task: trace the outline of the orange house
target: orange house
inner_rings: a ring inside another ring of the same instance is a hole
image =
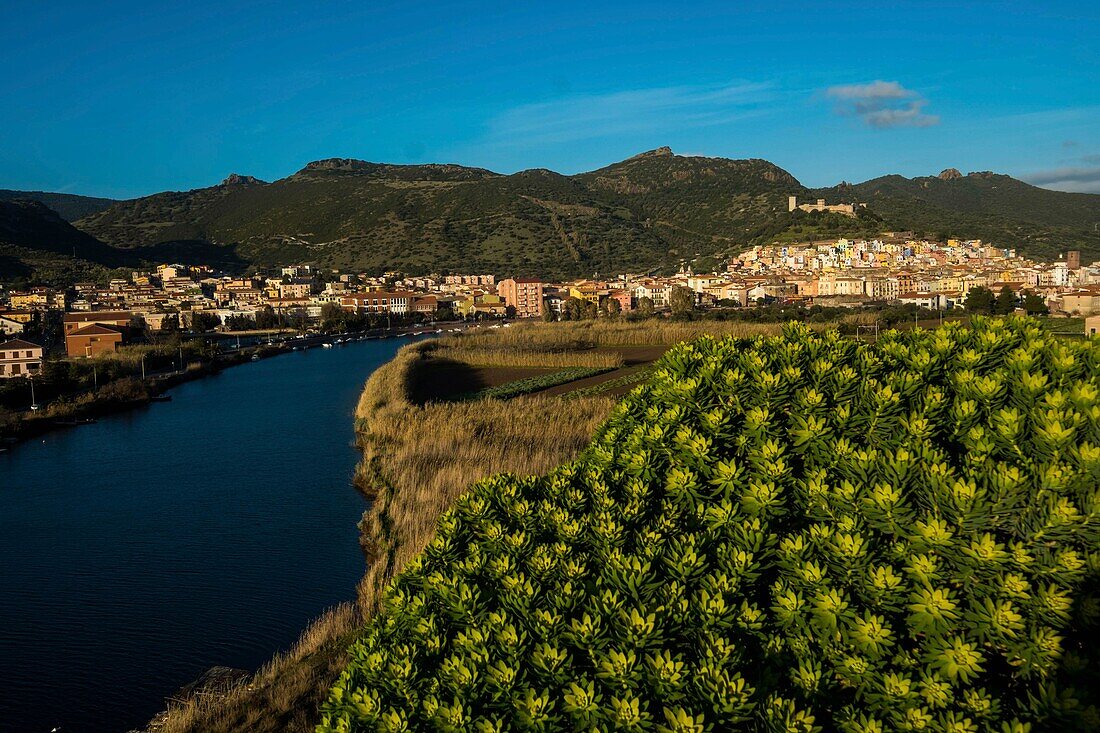
[[[66,352],[69,357],[90,357],[103,353],[112,353],[124,342],[124,330],[116,326],[93,323],[66,334]]]

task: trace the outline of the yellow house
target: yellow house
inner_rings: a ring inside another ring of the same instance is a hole
[[[600,290],[595,283],[588,281],[581,281],[570,286],[568,292],[570,297],[594,303],[598,305],[600,298]]]
[[[506,304],[501,296],[491,293],[484,293],[467,297],[455,303],[455,311],[465,318],[479,314],[497,316],[503,316],[506,312]]]
[[[10,293],[9,300],[11,307],[18,310],[25,309],[44,308],[48,306],[48,300],[49,293],[41,290],[37,290],[29,292],[14,292]]]

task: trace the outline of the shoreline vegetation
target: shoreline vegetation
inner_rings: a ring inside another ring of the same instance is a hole
[[[320,704],[349,659],[348,648],[361,626],[374,615],[386,585],[433,537],[437,519],[474,481],[499,473],[538,475],[574,458],[585,447],[620,398],[645,378],[649,367],[670,345],[704,335],[745,337],[780,333],[781,325],[712,321],[678,322],[651,320],[638,322],[520,323],[509,328],[487,329],[407,345],[368,378],[356,409],[356,443],[364,455],[356,470],[353,483],[372,502],[359,524],[368,568],[357,588],[357,603],[349,604],[313,623],[291,653],[277,656],[245,683],[222,696],[199,696],[158,716],[147,729],[159,733],[260,733],[281,731],[312,732]],[[595,365],[618,365],[598,375],[510,399],[486,397],[465,400],[464,395],[528,377]]]
[[[298,348],[313,348],[330,339],[345,336],[368,336],[372,338],[403,337],[421,328],[412,326],[387,332],[375,330],[353,333],[314,335],[301,339],[292,338],[289,333],[276,333],[282,340],[222,351],[199,339],[184,340],[162,344],[142,344],[121,347],[118,351],[83,360],[53,359],[47,361],[43,375],[36,378],[36,388],[42,408],[37,411],[13,408],[13,403],[29,404],[29,386],[20,379],[18,385],[0,383],[0,451],[52,431],[94,421],[98,418],[148,405],[179,384],[216,374],[228,368],[288,353]],[[144,357],[147,376],[143,379],[141,363]],[[20,393],[17,398],[10,393],[16,390]]]

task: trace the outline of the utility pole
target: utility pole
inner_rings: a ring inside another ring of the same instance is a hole
[[[31,406],[32,410],[36,409],[37,405],[36,396],[35,398],[34,382],[33,375],[27,379],[30,383],[31,391]]]
[[[145,366],[145,358],[144,354],[141,358],[141,365],[142,379],[144,382],[146,377]]]

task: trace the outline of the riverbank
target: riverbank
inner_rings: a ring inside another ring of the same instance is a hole
[[[358,589],[357,613],[344,617],[347,625],[333,625],[308,634],[316,651],[308,667],[293,657],[276,659],[249,683],[220,698],[206,698],[175,709],[157,723],[160,733],[274,733],[278,731],[308,733],[316,722],[316,709],[345,665],[348,644],[361,624],[373,614],[387,584],[432,538],[439,516],[475,481],[503,471],[527,475],[544,472],[579,455],[620,397],[644,377],[645,370],[672,344],[704,334],[743,336],[777,332],[780,326],[714,322],[680,323],[650,321],[635,324],[590,322],[551,324],[527,323],[409,345],[367,379],[356,412],[356,441],[362,453],[354,484],[372,501],[360,524],[360,538],[369,563]],[[505,400],[489,397],[467,398],[472,388],[505,384],[522,378],[528,370],[548,373],[593,364],[614,365],[606,373]],[[290,719],[302,721],[301,725],[287,725]]]
[[[172,387],[172,402],[114,415],[78,429],[53,431],[0,457],[0,553],[5,559],[0,572],[0,638],[0,671],[10,689],[0,697],[0,728],[32,731],[60,729],[110,733],[145,725],[180,688],[217,666],[256,671],[268,663],[277,650],[292,649],[307,626],[327,608],[355,600],[355,586],[366,571],[356,526],[367,504],[350,483],[360,456],[354,445],[353,414],[366,377],[413,339],[359,341],[339,347],[306,349]]]
[[[35,411],[12,413],[7,421],[0,425],[0,452],[13,449],[24,441],[36,438],[55,430],[72,428],[91,423],[103,417],[147,406],[154,402],[170,399],[166,394],[171,388],[193,380],[217,374],[225,369],[300,350],[353,341],[404,337],[443,330],[439,327],[415,326],[394,329],[335,334],[321,334],[299,337],[270,338],[255,345],[221,351],[204,360],[189,360],[183,369],[153,374],[145,378],[130,376],[110,381],[102,386],[78,393],[65,395]],[[446,324],[449,329],[466,329],[467,324]]]

